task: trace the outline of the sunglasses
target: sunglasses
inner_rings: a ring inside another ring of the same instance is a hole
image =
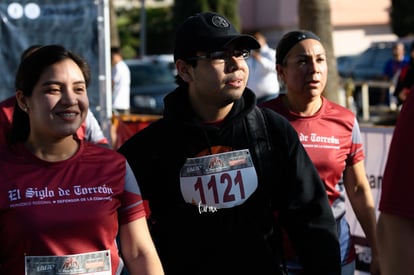
[[[190,61],[193,60],[201,60],[205,59],[213,61],[215,63],[227,63],[230,59],[234,57],[238,60],[243,60],[247,59],[250,55],[250,51],[245,49],[241,50],[238,50],[216,51],[208,53],[205,55],[198,56],[186,59]]]

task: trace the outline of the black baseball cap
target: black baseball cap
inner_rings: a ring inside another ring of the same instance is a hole
[[[247,50],[260,48],[260,44],[258,42],[253,36],[245,34],[240,34],[234,27],[227,18],[217,13],[209,12],[204,12],[189,17],[179,26],[176,32],[174,48],[174,60],[191,58],[195,56],[197,51],[211,52],[225,49],[230,43],[236,43],[236,46]]]

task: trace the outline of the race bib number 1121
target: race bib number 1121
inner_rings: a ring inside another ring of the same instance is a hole
[[[245,150],[235,151],[187,159],[180,173],[180,181],[181,191],[185,201],[192,204],[213,207],[217,209],[224,208],[230,208],[241,204],[250,197],[257,188],[258,183],[257,176],[249,150]]]

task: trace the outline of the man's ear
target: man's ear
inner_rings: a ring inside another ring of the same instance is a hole
[[[27,112],[29,109],[26,98],[21,90],[16,90],[16,98],[18,106],[25,112]]]
[[[179,59],[176,61],[176,65],[177,73],[185,82],[191,82],[193,79],[192,73],[193,69],[192,65],[189,64],[184,61],[184,60]]]

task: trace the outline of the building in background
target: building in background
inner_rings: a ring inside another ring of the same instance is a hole
[[[352,0],[330,0],[331,6],[331,20],[334,31],[333,36],[334,50],[336,56],[356,54],[361,52],[365,49],[373,42],[394,40],[398,38],[392,33],[389,22],[389,10],[392,3],[388,0],[366,0],[362,1]],[[240,0],[239,11],[241,18],[243,32],[258,29],[265,34],[270,45],[276,45],[280,37],[286,32],[297,27],[299,21],[297,13],[298,0]]]
[[[114,6],[117,8],[122,7],[127,9],[136,8],[140,8],[142,4],[142,2],[145,2],[145,6],[148,7],[155,8],[172,6],[174,4],[174,0],[113,0]]]

